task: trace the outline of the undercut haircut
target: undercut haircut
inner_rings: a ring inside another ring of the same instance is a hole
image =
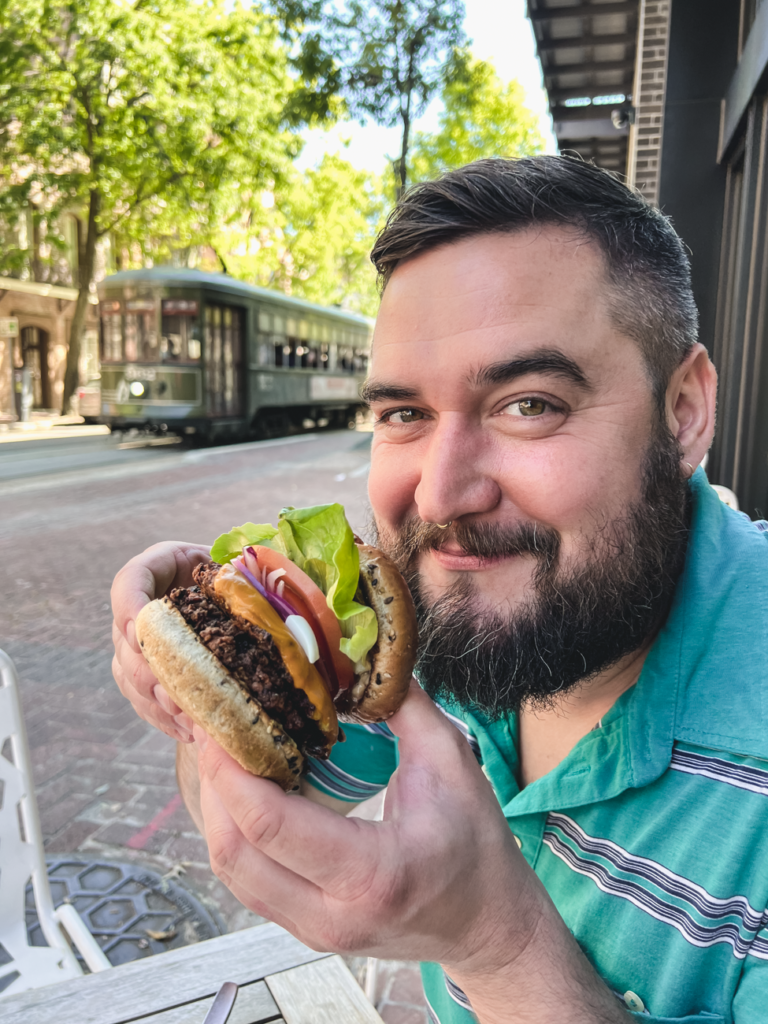
[[[644,357],[655,397],[661,410],[670,377],[697,341],[698,316],[691,288],[690,265],[682,242],[668,219],[641,196],[607,172],[574,157],[545,155],[514,160],[483,159],[447,173],[438,179],[413,186],[403,196],[390,215],[373,248],[370,258],[376,267],[382,293],[396,267],[405,260],[456,241],[488,233],[504,233],[542,226],[571,226],[599,247],[605,258],[609,315],[617,330],[637,343]]]

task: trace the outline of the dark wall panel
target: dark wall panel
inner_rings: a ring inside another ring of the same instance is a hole
[[[726,173],[725,168],[717,165],[717,155],[721,101],[737,63],[739,4],[734,0],[673,0],[670,26],[667,85],[662,146],[659,200],[660,208],[671,217],[677,230],[691,251],[694,292],[701,318],[701,339],[710,351],[714,350],[717,291]]]

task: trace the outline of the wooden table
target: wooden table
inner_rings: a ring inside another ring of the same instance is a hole
[[[340,957],[314,952],[274,924],[266,924],[85,976],[0,999],[1,1024],[129,1024],[201,1024],[219,988],[227,980],[240,986],[228,1024],[384,1024]]]

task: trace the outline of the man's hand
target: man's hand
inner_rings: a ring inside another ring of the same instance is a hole
[[[345,818],[296,796],[287,796],[275,784],[249,775],[197,727],[203,824],[214,871],[247,907],[280,924],[315,949],[388,958],[439,961],[465,990],[484,1024],[513,1020],[552,1024],[567,998],[569,1023],[626,1021],[613,996],[589,967],[540,883],[520,853],[493,792],[464,739],[416,685],[401,710],[388,723],[400,739],[400,766],[389,784],[383,822]],[[583,992],[581,1016],[578,997]]]
[[[171,699],[152,673],[142,654],[135,635],[135,619],[142,607],[152,600],[165,594],[174,587],[193,585],[192,570],[196,565],[210,560],[209,547],[179,542],[165,542],[154,545],[132,559],[118,573],[112,585],[113,637],[115,652],[112,668],[118,686],[140,716],[172,738],[185,743],[191,742],[193,723]]]

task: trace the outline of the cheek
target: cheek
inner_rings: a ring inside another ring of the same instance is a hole
[[[497,475],[509,502],[522,518],[534,520],[555,528],[561,534],[566,549],[579,537],[592,534],[597,526],[621,513],[627,503],[639,497],[641,492],[641,459],[634,451],[619,458],[601,445],[585,444],[583,439],[561,436],[546,442],[516,446],[513,454],[508,451],[499,454]]]
[[[394,527],[400,524],[405,516],[414,511],[414,495],[420,479],[420,464],[418,456],[411,446],[389,444],[374,439],[372,447],[370,472],[368,482],[368,496],[375,517],[380,526]]]

